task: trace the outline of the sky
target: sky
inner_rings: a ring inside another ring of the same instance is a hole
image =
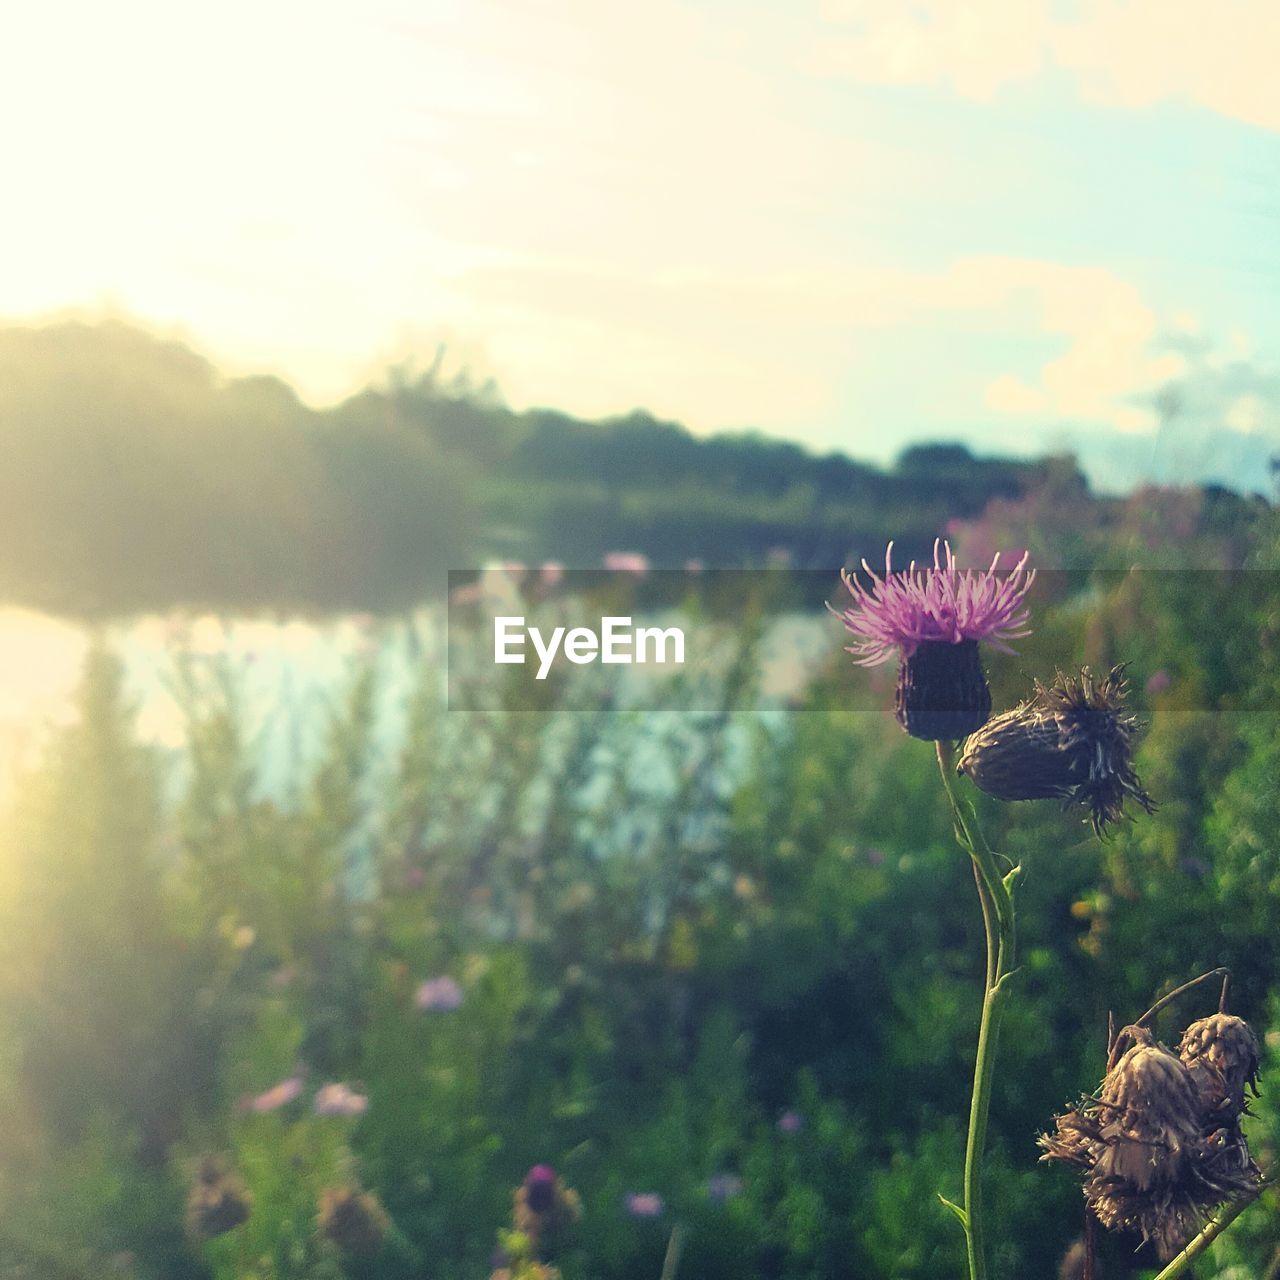
[[[427,366],[442,342],[451,367],[493,380],[512,407],[550,406],[592,418],[643,408],[697,430],[754,429],[880,461],[919,439],[960,439],[990,452],[1077,449],[1102,487],[1211,478],[1268,490],[1267,460],[1280,446],[1280,9],[1256,0],[647,0],[328,0],[322,5],[229,0],[215,7],[128,0],[109,6],[51,1],[9,18],[0,57],[0,321],[120,314],[189,341],[231,373],[279,373],[315,405],[336,401],[405,359]]]

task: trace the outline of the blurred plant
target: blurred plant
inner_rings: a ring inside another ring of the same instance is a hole
[[[561,1272],[552,1264],[563,1247],[567,1233],[581,1219],[582,1207],[577,1192],[566,1186],[549,1165],[541,1164],[532,1167],[514,1192],[510,1228],[498,1231],[497,1263],[490,1280],[559,1280]]]

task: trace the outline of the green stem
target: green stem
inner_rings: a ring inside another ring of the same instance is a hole
[[[674,1280],[678,1268],[683,1245],[684,1232],[682,1226],[678,1224],[673,1227],[664,1259],[660,1280]]]
[[[967,814],[956,789],[953,773],[954,753],[949,743],[937,742],[937,755],[943,784],[955,819],[957,838],[972,858],[984,923],[987,956],[983,1003],[974,1073],[964,1171],[964,1216],[969,1280],[986,1280],[985,1219],[982,1191],[982,1168],[1005,993],[1003,984],[1015,965],[1016,916],[1011,889],[1013,876],[1007,881],[1000,876],[993,854],[972,812]]]
[[[1232,1225],[1237,1218],[1270,1187],[1269,1180],[1265,1177],[1258,1189],[1239,1201],[1221,1210],[1166,1267],[1157,1274],[1154,1280],[1171,1280],[1184,1274],[1189,1266],[1198,1258],[1205,1253],[1214,1240]]]

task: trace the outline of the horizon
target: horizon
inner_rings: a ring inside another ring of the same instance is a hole
[[[1266,183],[1280,168],[1280,90],[1259,66],[1280,19],[1236,4],[1205,23],[1191,3],[1132,7],[990,4],[967,20],[941,4],[825,3],[795,12],[668,0],[634,23],[615,12],[569,3],[343,7],[323,16],[235,6],[213,23],[137,0],[121,16],[74,4],[25,14],[0,91],[15,115],[40,103],[39,126],[2,144],[12,188],[41,197],[5,209],[6,242],[23,247],[0,286],[0,317],[21,324],[63,315],[120,316],[184,341],[230,374],[276,374],[314,406],[342,400],[398,361],[446,346],[456,364],[493,381],[514,411],[543,406],[592,420],[644,410],[700,435],[745,429],[884,464],[912,442],[958,440],[979,453],[1075,452],[1100,490],[1211,480],[1270,494],[1269,456],[1280,447],[1280,319],[1269,297],[1279,262]],[[58,67],[21,51],[65,44]]]

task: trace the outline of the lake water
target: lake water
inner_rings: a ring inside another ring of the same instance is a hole
[[[256,757],[262,789],[279,798],[296,786],[323,739],[322,726],[342,701],[354,672],[365,662],[374,662],[378,684],[376,742],[380,753],[392,758],[404,738],[406,702],[425,674],[438,671],[444,699],[444,610],[423,608],[391,619],[360,615],[288,620],[180,614],[144,617],[93,628],[22,609],[0,607],[0,784],[7,792],[17,771],[38,759],[51,734],[74,718],[76,691],[86,656],[96,637],[122,660],[138,738],[179,760],[186,737],[186,715],[180,690],[183,671],[205,680],[226,676],[234,683]],[[840,630],[827,615],[787,613],[770,620],[761,643],[758,706],[767,712],[784,707],[840,642]]]

